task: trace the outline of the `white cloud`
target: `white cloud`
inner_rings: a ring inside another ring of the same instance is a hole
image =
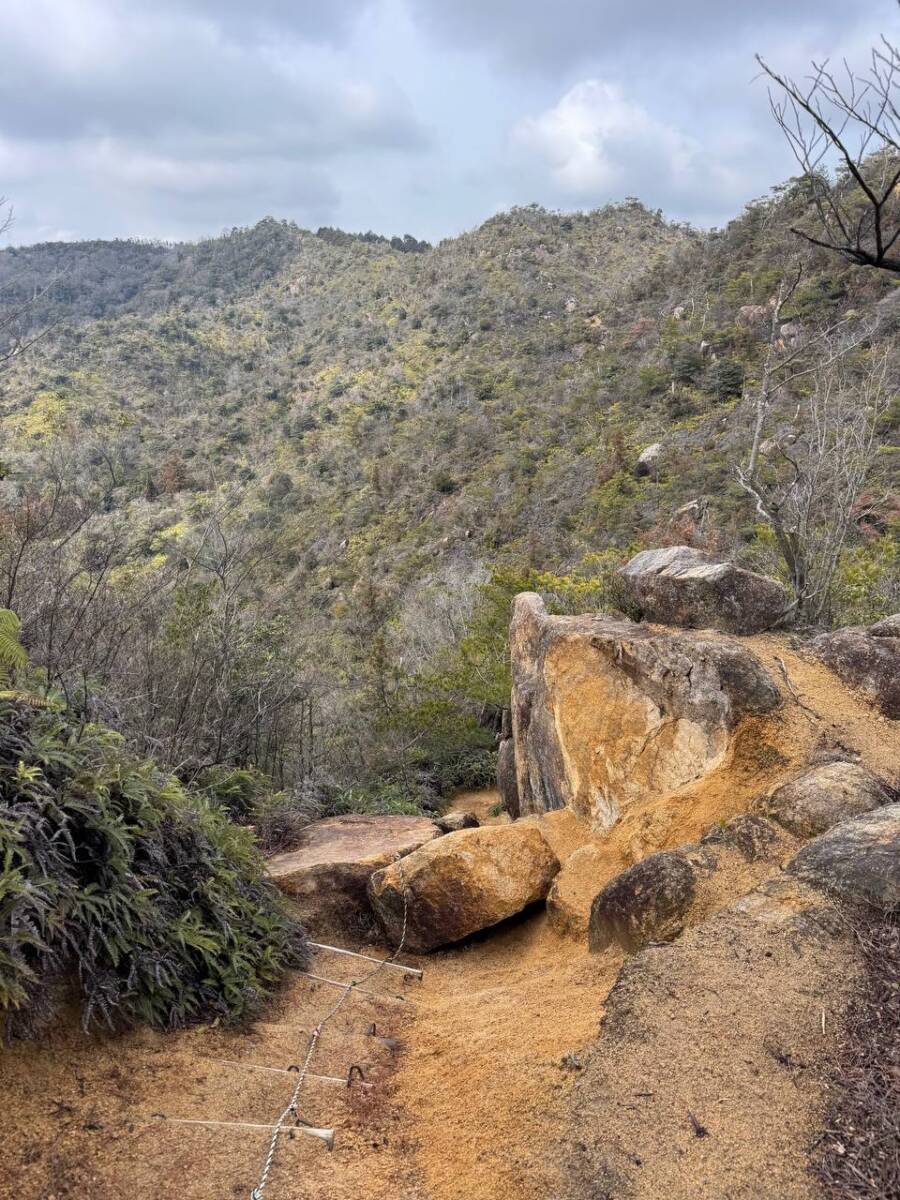
[[[513,144],[546,162],[558,187],[574,197],[584,197],[617,189],[627,182],[637,156],[653,158],[667,177],[675,178],[689,175],[698,147],[677,131],[652,118],[641,106],[627,99],[621,86],[591,78],[577,84],[564,94],[557,104],[537,116],[524,118],[513,130]]]
[[[514,150],[531,169],[549,172],[551,187],[568,202],[599,203],[629,193],[656,204],[663,196],[669,205],[713,196],[720,203],[742,194],[748,185],[744,173],[733,164],[713,162],[696,139],[660,120],[627,96],[619,84],[590,78],[571,87],[556,104],[537,115],[524,118],[513,127],[511,138]]]

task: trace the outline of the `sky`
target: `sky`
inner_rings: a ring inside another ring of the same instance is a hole
[[[721,225],[794,171],[793,161],[772,121],[754,53],[799,76],[812,58],[829,57],[863,65],[879,33],[900,33],[900,8],[892,0],[139,0],[4,0],[0,78],[0,194],[13,203],[15,219],[5,243],[127,236],[186,241],[273,215],[314,229],[323,224],[438,240],[475,226],[499,210],[533,202],[560,209],[589,209],[629,196],[701,226]]]

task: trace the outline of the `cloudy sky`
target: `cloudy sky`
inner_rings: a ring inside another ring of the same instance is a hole
[[[15,204],[16,221],[7,242],[122,235],[187,239],[276,215],[312,228],[322,224],[439,239],[471,227],[499,209],[533,201],[557,208],[588,208],[629,195],[701,225],[721,223],[792,171],[792,161],[771,125],[764,84],[755,77],[754,51],[798,74],[813,56],[846,57],[861,64],[879,32],[898,33],[900,13],[894,0],[4,0],[0,78],[0,192]]]

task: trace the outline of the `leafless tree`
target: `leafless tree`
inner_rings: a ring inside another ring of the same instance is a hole
[[[798,227],[792,231],[813,245],[835,251],[853,263],[900,274],[900,48],[884,37],[872,51],[868,70],[858,74],[845,61],[837,71],[826,61],[812,63],[810,76],[800,82],[771,68],[759,55],[757,59],[770,82],[770,103],[773,115],[803,172],[803,183],[814,211],[816,230]],[[836,178],[832,177],[832,165],[837,163]]]
[[[747,462],[736,471],[739,483],[753,500],[757,513],[772,531],[789,573],[794,596],[792,616],[814,623],[827,618],[834,579],[842,553],[856,521],[864,516],[858,509],[877,457],[879,423],[892,393],[894,363],[890,348],[863,349],[861,335],[839,330],[820,337],[814,364],[794,374],[789,381],[797,399],[794,415],[774,436],[762,441],[756,436]]]
[[[6,311],[0,310],[0,370],[7,366],[47,334],[52,326],[35,330],[28,322],[29,312],[38,302],[59,281],[57,276],[51,281],[36,291],[28,301],[10,307]],[[0,196],[0,238],[10,229],[13,223],[14,215],[12,206],[5,196]]]
[[[760,448],[771,412],[789,389],[815,370],[829,367],[839,358],[849,353],[872,335],[873,330],[870,324],[857,322],[851,315],[818,330],[805,330],[786,341],[782,333],[784,314],[802,279],[803,267],[799,263],[793,273],[782,277],[777,291],[769,302],[768,332],[765,355],[758,384],[748,390],[753,406],[753,430],[750,450],[745,475],[752,481],[757,474]]]

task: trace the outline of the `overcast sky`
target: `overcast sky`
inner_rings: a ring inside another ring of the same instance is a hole
[[[6,242],[121,236],[190,239],[274,214],[314,228],[322,224],[439,239],[475,225],[499,209],[535,201],[554,208],[589,208],[630,195],[701,225],[720,224],[792,171],[792,161],[772,125],[753,53],[800,74],[811,57],[828,55],[862,63],[879,32],[898,33],[896,0],[386,0],[4,0],[0,46],[0,191],[15,203],[16,222]]]

